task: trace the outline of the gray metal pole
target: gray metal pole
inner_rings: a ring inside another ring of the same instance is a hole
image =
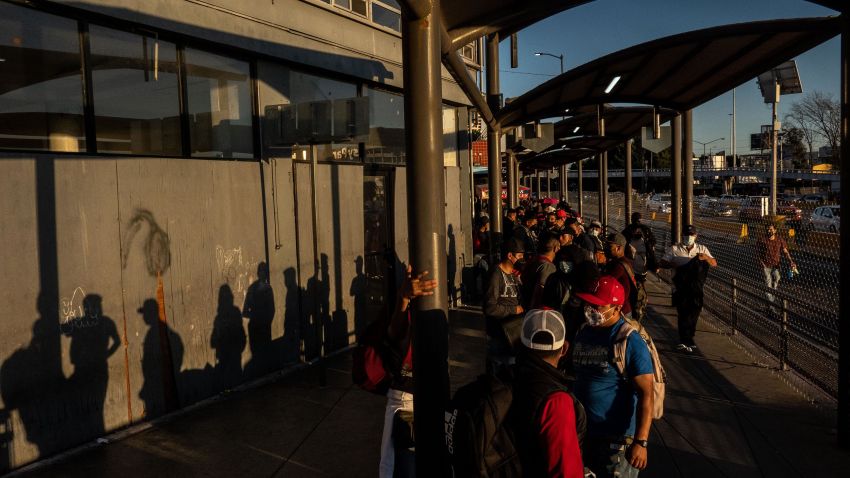
[[[692,110],[688,110],[684,112],[682,126],[683,132],[682,153],[683,161],[682,216],[682,225],[693,225],[693,185],[694,180],[693,155],[693,129]]]
[[[577,175],[578,173],[577,184],[578,193],[577,204],[578,212],[579,216],[583,217],[583,159],[577,162],[578,168]]]
[[[607,151],[602,153],[602,166],[601,170],[602,184],[602,193],[601,197],[602,201],[602,214],[600,220],[603,226],[603,233],[607,232],[609,209],[608,182],[608,155]]]
[[[771,147],[772,151],[771,166],[770,206],[770,215],[775,218],[777,211],[777,189],[778,145],[777,114],[777,106],[778,98],[775,99],[777,100],[772,103],[772,110]]]
[[[676,114],[672,121],[672,148],[671,173],[671,243],[675,244],[681,241],[681,235],[682,229],[681,220],[682,170],[682,119],[680,114]]]
[[[444,463],[444,407],[450,395],[448,369],[448,296],[446,274],[446,245],[445,190],[442,144],[442,104],[440,46],[441,16],[439,0],[431,0],[432,12],[423,18],[412,20],[405,18],[403,22],[403,69],[405,116],[407,163],[407,186],[408,234],[410,245],[410,258],[415,274],[425,271],[438,282],[433,295],[419,298],[412,305],[412,333],[413,360],[416,365],[416,379],[414,385],[414,427],[416,439],[416,472],[418,476],[446,476],[449,472]]]
[[[567,165],[561,165],[559,169],[560,187],[560,195],[564,201],[567,201],[568,187],[568,178]]]
[[[536,184],[536,191],[538,200],[542,199],[541,179],[541,175],[540,170],[535,170]]]
[[[850,210],[850,57],[850,20],[847,16],[847,10],[842,14],[843,24],[841,39],[841,131],[840,162],[842,173],[840,179],[842,193],[840,201],[843,210]],[[838,397],[838,439],[841,448],[850,449],[850,320],[839,320],[839,362]],[[840,270],[850,271],[850,223],[844,221],[840,227]],[[850,294],[844,292],[840,297],[838,317],[846,317],[850,312]],[[847,273],[840,278],[839,290],[846,290]]]
[[[602,168],[603,156],[603,152],[596,155],[597,161],[597,178],[598,200],[597,216],[600,223],[603,223],[604,207],[603,191],[604,186],[603,182],[604,174]],[[603,225],[604,228],[604,222]]]
[[[517,182],[516,159],[516,155],[511,151],[507,151],[507,191],[508,207],[513,208],[517,207],[518,198],[517,191]]]
[[[501,184],[502,180],[501,169],[500,140],[500,127],[488,126],[487,138],[488,152],[489,196],[490,228],[490,240],[491,256],[495,262],[501,246],[502,226]],[[486,60],[487,96],[490,107],[494,112],[500,107],[499,98],[500,87],[499,82],[499,34],[495,33],[487,37],[486,46],[487,56]]]
[[[632,149],[634,141],[631,139],[626,142],[625,173],[624,209],[625,218],[624,223],[629,224],[631,219],[632,209]]]

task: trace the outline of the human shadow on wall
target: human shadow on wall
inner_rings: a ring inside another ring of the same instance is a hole
[[[447,289],[449,293],[449,299],[451,304],[453,304],[457,297],[456,277],[457,269],[456,237],[455,237],[453,224],[449,224],[447,228],[447,247],[448,251],[447,256]]]
[[[257,280],[250,285],[247,291],[241,315],[248,320],[248,341],[252,357],[245,367],[245,375],[253,377],[262,375],[275,369],[279,365],[275,359],[272,343],[272,324],[275,312],[274,292],[270,284],[268,263],[260,262],[257,269]]]
[[[83,298],[83,316],[64,322],[60,327],[63,334],[71,338],[69,354],[74,371],[67,381],[65,399],[81,408],[75,412],[74,422],[79,422],[79,426],[88,428],[83,433],[88,436],[102,436],[105,432],[104,415],[103,413],[109,379],[108,359],[121,347],[121,340],[114,321],[103,314],[101,295],[89,294]]]
[[[158,303],[153,299],[146,299],[138,310],[148,328],[143,343],[142,370],[144,382],[139,392],[139,397],[144,403],[144,417],[150,418],[178,408],[180,403],[176,394],[168,391],[177,391],[176,378],[182,367],[184,349],[182,341],[178,334],[166,324],[159,321]],[[165,357],[168,353],[171,357],[171,367]]]
[[[338,350],[348,345],[349,341],[348,320],[348,313],[343,306],[343,293],[341,276],[340,263],[335,266],[337,280],[334,285],[335,293],[335,308],[326,324],[324,335],[325,339],[326,352],[330,352]],[[324,285],[328,292],[327,300],[330,301],[330,281],[327,273],[328,267],[328,256],[322,253],[321,257]]]
[[[302,302],[305,321],[302,328],[302,338],[304,357],[307,362],[319,357],[322,352],[327,350],[330,325],[329,301],[330,297],[328,259],[327,254],[321,254],[319,266],[312,277],[308,280],[304,297]]]
[[[43,293],[38,296],[37,307],[39,315],[32,327],[32,337],[28,345],[18,349],[7,358],[0,368],[0,396],[2,396],[6,414],[11,415],[11,410],[16,410],[23,427],[24,438],[38,449],[39,457],[56,450],[60,446],[67,446],[67,436],[63,436],[63,427],[57,426],[62,420],[58,415],[59,410],[53,402],[62,395],[66,382],[62,369],[58,306]],[[14,434],[20,432],[8,427],[5,432],[10,447]],[[9,462],[0,471],[6,470],[11,463],[11,457],[9,453],[3,460]],[[11,427],[9,418],[7,426]]]
[[[367,279],[364,270],[364,260],[363,256],[358,256],[355,260],[355,276],[352,280],[350,287],[349,294],[353,298],[354,304],[354,320],[355,334],[359,336],[362,332],[368,323],[367,310]]]
[[[219,287],[217,312],[213,324],[213,330],[210,340],[210,345],[215,351],[216,361],[214,369],[214,381],[216,390],[227,390],[240,383],[242,379],[242,354],[246,346],[247,341],[242,322],[242,315],[239,310],[234,304],[234,297],[230,286],[226,284]]]
[[[284,270],[284,283],[286,290],[285,296],[284,311],[283,337],[280,339],[282,343],[281,352],[284,362],[287,363],[297,362],[300,357],[301,331],[301,309],[304,298],[304,292],[297,283],[297,273],[295,268],[290,267]]]

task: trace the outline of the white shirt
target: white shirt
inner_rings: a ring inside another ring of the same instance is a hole
[[[689,248],[682,242],[671,247],[662,258],[662,260],[672,263],[674,267],[679,267],[686,264],[695,257],[700,254],[704,254],[710,257],[713,257],[706,246],[696,243]]]

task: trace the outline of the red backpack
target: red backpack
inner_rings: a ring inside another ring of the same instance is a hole
[[[352,378],[354,383],[369,392],[381,395],[386,394],[395,376],[400,373],[403,365],[412,363],[412,354],[409,346],[406,355],[402,356],[398,347],[391,345],[388,335],[389,319],[379,319],[369,324],[360,337],[353,353]]]

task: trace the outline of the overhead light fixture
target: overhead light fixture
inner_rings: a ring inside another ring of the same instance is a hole
[[[621,78],[621,76],[615,76],[608,85],[604,91],[606,94],[610,93],[615,86]]]
[[[534,55],[537,56],[541,56],[541,53],[539,52],[535,52]]]
[[[0,62],[4,62],[7,60],[4,58],[0,58]]]
[[[578,126],[576,126],[573,131],[574,134],[578,132],[580,129],[580,127]]]
[[[566,113],[567,113],[571,110],[568,108],[567,108],[563,111]]]

